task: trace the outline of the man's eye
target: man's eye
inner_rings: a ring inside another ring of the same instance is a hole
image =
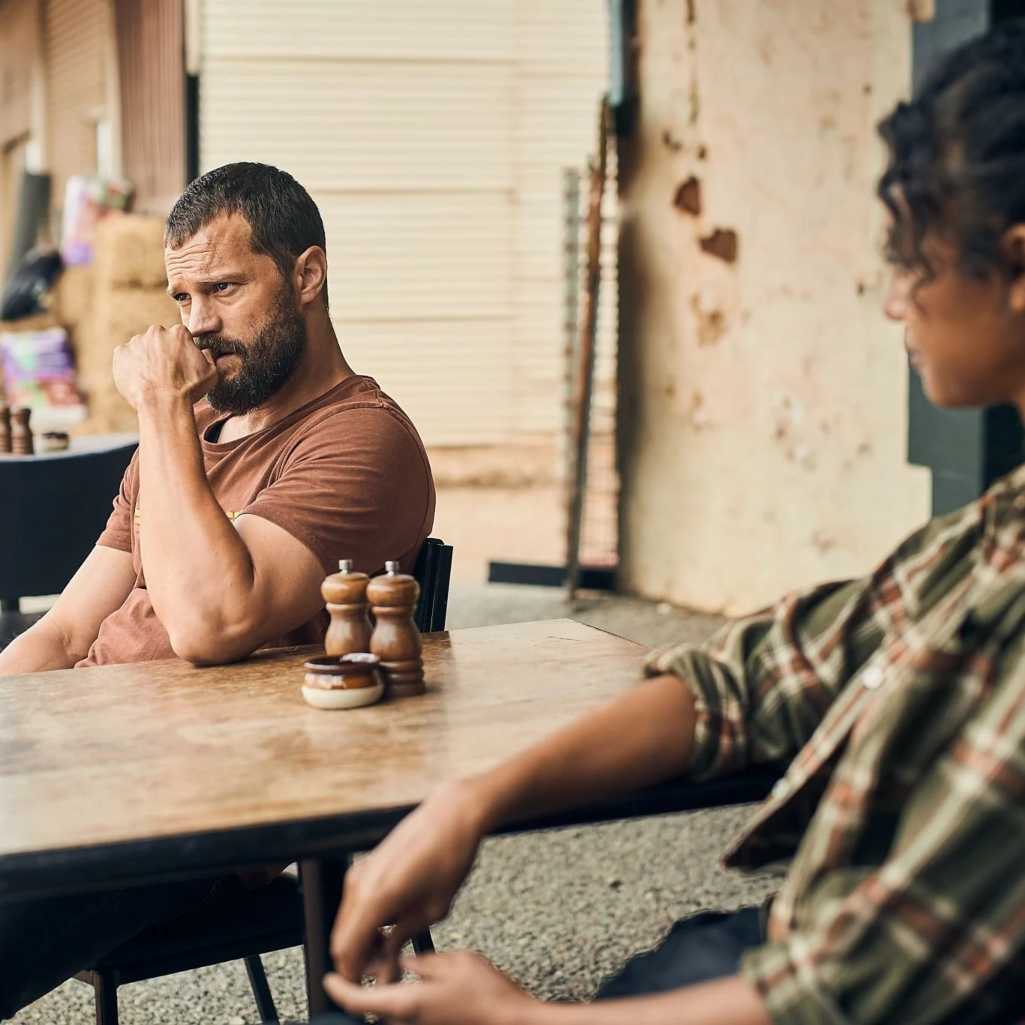
[[[189,295],[186,293],[177,293],[172,296],[174,301],[180,304],[185,302],[189,299]]]
[[[214,286],[214,290],[218,292],[223,292],[233,287],[234,287],[234,283],[225,283],[216,283]]]

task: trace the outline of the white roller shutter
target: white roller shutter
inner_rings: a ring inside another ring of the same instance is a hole
[[[405,406],[430,445],[506,443],[525,433],[553,432],[561,426],[562,290],[562,167],[581,165],[593,145],[596,104],[606,82],[606,8],[593,0],[297,0],[204,0],[202,11],[201,158],[203,170],[238,159],[264,160],[291,171],[321,206],[327,231],[332,311],[344,350],[358,369],[371,374]]]
[[[52,175],[52,204],[62,208],[66,178],[73,174],[94,174],[97,170],[97,121],[109,119],[107,65],[112,46],[109,0],[45,0],[45,55],[47,107],[46,133],[49,169]]]

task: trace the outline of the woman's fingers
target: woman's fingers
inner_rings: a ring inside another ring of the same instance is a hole
[[[383,1015],[400,1023],[410,1019],[415,1010],[417,999],[415,987],[400,985],[366,987],[351,982],[334,972],[324,977],[324,986],[329,996],[349,1012],[356,1015],[371,1013]]]

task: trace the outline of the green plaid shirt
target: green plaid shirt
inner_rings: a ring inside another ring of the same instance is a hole
[[[697,695],[698,717],[691,773],[702,780],[766,762],[790,767],[727,856],[727,865],[752,868],[789,863],[786,879],[770,910],[767,943],[746,955],[742,970],[757,985],[774,1025],[923,1025],[1007,1021],[1008,1009],[1025,1010],[1025,468],[993,487],[980,501],[957,513],[936,519],[908,539],[867,578],[793,594],[769,610],[729,625],[703,648],[683,646],[652,653],[648,673],[672,672],[688,682]]]

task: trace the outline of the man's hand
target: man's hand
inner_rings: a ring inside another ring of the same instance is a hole
[[[420,976],[420,983],[381,985],[369,988],[332,974],[325,977],[325,989],[334,1000],[355,1016],[373,1012],[384,1017],[393,1025],[505,1025],[522,1025],[530,1009],[538,1003],[478,954],[466,951],[401,959],[401,968]]]
[[[446,916],[456,892],[470,870],[484,832],[472,798],[471,784],[457,782],[437,792],[401,822],[371,854],[354,865],[345,876],[343,899],[332,935],[331,950],[338,973],[357,985],[364,974],[373,974],[385,982],[394,977],[398,954],[407,941]],[[382,940],[380,928],[394,922],[394,929]]]
[[[113,378],[119,392],[137,412],[146,402],[159,397],[180,397],[194,403],[204,396],[220,379],[213,361],[205,350],[200,350],[184,326],[168,327],[152,326],[115,350],[113,358]]]

